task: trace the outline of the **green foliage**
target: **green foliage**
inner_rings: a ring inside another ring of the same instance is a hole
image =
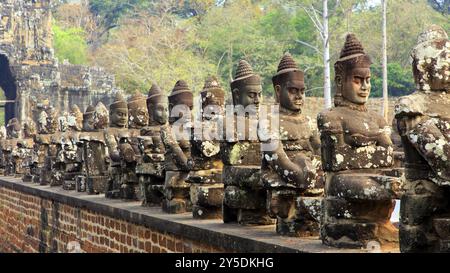
[[[87,64],[87,54],[88,48],[83,29],[79,28],[70,28],[64,29],[60,27],[55,23],[53,25],[54,41],[54,45],[56,56],[61,62],[66,59],[73,64]]]
[[[216,74],[227,90],[239,59],[245,59],[251,63],[255,72],[261,75],[264,80],[263,92],[265,96],[273,96],[271,79],[284,52],[289,51],[305,73],[308,96],[323,96],[323,74],[322,41],[319,33],[304,8],[312,6],[318,10],[317,16],[321,17],[322,1],[310,0],[187,0],[90,0],[89,5],[98,26],[108,37],[102,41],[103,45],[95,50],[92,59],[94,63],[105,67],[115,74],[118,84],[127,91],[146,90],[154,80],[169,92],[177,79],[186,79],[198,92],[206,75]],[[449,30],[450,22],[445,7],[446,0],[393,0],[388,2],[388,59],[389,91],[391,96],[406,95],[415,89],[409,62],[409,53],[417,41],[417,35],[427,26],[433,23]],[[362,42],[366,51],[373,59],[372,96],[381,96],[381,7],[376,1],[362,0],[329,0],[329,16],[331,67],[337,59],[346,33],[354,32]],[[66,51],[68,44],[57,48],[57,56],[78,52],[79,45]],[[57,40],[66,40],[70,37],[61,35]]]
[[[388,84],[389,96],[401,96],[406,95],[415,91],[415,86],[411,68],[409,66],[405,67],[398,63],[388,63]],[[382,78],[382,66],[372,66],[372,88],[371,97],[382,97],[383,93],[382,88],[383,79]]]

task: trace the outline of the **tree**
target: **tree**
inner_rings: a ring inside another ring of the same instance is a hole
[[[383,79],[383,104],[382,111],[383,115],[386,120],[388,119],[389,104],[388,93],[388,71],[387,64],[388,66],[387,55],[387,4],[388,0],[382,0],[382,16],[383,20],[382,35],[382,45],[383,43],[382,50],[382,57]]]
[[[428,0],[429,4],[435,9],[443,14],[445,14],[449,15],[450,13],[450,1],[448,0]]]
[[[214,73],[214,66],[190,47],[191,23],[187,21],[179,22],[170,11],[162,16],[154,16],[145,11],[141,11],[133,18],[122,19],[120,23],[121,27],[112,32],[110,40],[95,51],[95,64],[106,68],[115,75],[118,83],[125,91],[132,92],[136,90],[143,91],[148,90],[154,81],[164,90],[169,91],[178,79],[185,79],[196,93],[203,85],[205,77]]]
[[[73,64],[87,64],[88,59],[87,56],[88,46],[85,37],[85,33],[83,29],[74,27],[64,29],[54,22],[53,25],[54,41],[54,45],[56,56],[60,62],[67,60]]]

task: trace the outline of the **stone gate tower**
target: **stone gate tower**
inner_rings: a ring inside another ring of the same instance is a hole
[[[24,120],[25,116],[31,117],[32,110],[37,103],[47,100],[56,108],[62,111],[68,110],[71,104],[77,104],[83,112],[88,104],[102,101],[106,104],[110,103],[116,89],[113,77],[105,73],[103,69],[70,64],[62,60],[62,64],[54,57],[51,6],[52,0],[0,0],[0,86],[3,90],[8,101],[5,106],[5,117],[6,121],[14,117]]]

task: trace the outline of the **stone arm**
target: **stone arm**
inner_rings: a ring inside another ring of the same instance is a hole
[[[380,116],[377,123],[378,123],[380,129],[379,134],[376,138],[376,144],[377,146],[381,146],[386,148],[391,147],[393,146],[392,137],[391,139],[392,130],[384,118]]]
[[[106,133],[105,134],[105,143],[108,149],[109,159],[113,162],[120,162],[120,153],[117,141],[114,135]]]
[[[161,130],[161,137],[165,147],[166,151],[166,153],[170,153],[178,166],[183,170],[189,170],[193,168],[192,164],[193,164],[192,160],[187,158],[177,141],[173,135],[171,130],[169,126],[164,126]]]
[[[411,130],[409,130],[406,134],[407,139],[411,142],[421,155],[427,162],[437,176],[446,181],[450,181],[450,120],[436,119],[427,119],[418,124]]]
[[[273,151],[263,151],[264,159],[273,170],[275,170],[279,177],[283,180],[293,184],[297,187],[302,190],[306,190],[315,185],[312,183],[316,177],[316,171],[312,164],[310,159],[300,154],[294,158],[290,159],[284,150],[282,143],[274,143],[278,147]],[[272,142],[277,142],[280,140],[272,140]]]
[[[134,162],[137,160],[136,157],[135,152],[131,144],[129,143],[120,143],[119,146],[119,151],[121,160],[126,161],[124,162],[130,163]]]
[[[310,141],[311,145],[315,155],[320,155],[321,144],[320,137],[317,130],[314,129],[309,141]]]

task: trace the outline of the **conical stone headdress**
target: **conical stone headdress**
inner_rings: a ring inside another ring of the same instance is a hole
[[[358,64],[358,67],[370,67],[371,63],[369,56],[366,54],[364,49],[361,43],[357,38],[355,34],[351,33],[346,36],[346,40],[340,54],[340,57],[337,61],[337,63],[341,62],[345,62],[354,59],[358,58],[359,60],[359,61],[354,62],[354,66]],[[360,57],[366,57],[364,58],[359,58]]]
[[[146,108],[146,98],[141,92],[137,91],[128,99],[128,109]]]
[[[273,76],[272,80],[273,84],[279,84],[288,77],[290,81],[293,81],[304,82],[304,72],[300,70],[298,66],[293,58],[289,53],[285,53],[280,62],[278,68],[277,73]]]
[[[243,86],[250,85],[261,85],[261,80],[260,76],[254,73],[252,68],[250,64],[246,61],[245,60],[241,60],[238,65],[234,79],[230,84],[232,90],[237,89],[238,89]]]
[[[202,103],[202,107],[206,106],[210,104],[224,105],[225,99],[225,93],[218,80],[216,76],[211,76],[206,79],[203,89],[200,94],[201,95]]]
[[[155,83],[153,83],[148,93],[147,100],[147,105],[149,104],[153,104],[162,103],[163,101],[163,93],[159,86]]]
[[[117,92],[116,96],[115,97],[114,101],[111,105],[110,103],[110,110],[111,112],[116,109],[128,109],[126,100],[121,92]]]
[[[184,80],[180,80],[178,81],[177,81],[171,93],[168,98],[169,102],[169,104],[174,105],[185,105],[189,107],[193,107],[193,94],[188,85]]]

